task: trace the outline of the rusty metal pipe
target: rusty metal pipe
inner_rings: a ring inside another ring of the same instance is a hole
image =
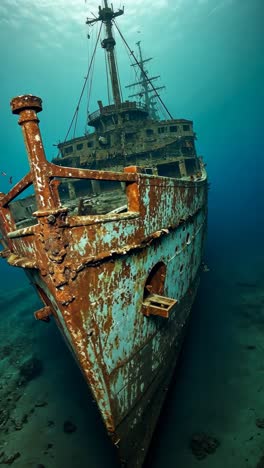
[[[22,95],[12,99],[11,104],[11,109],[14,114],[19,114],[19,125],[21,125],[28,156],[31,171],[33,178],[33,182],[38,210],[42,210],[53,209],[57,207],[52,195],[52,191],[50,185],[50,180],[48,174],[48,164],[43,147],[41,135],[38,124],[39,120],[36,114],[42,110],[42,100],[38,97],[30,95]]]

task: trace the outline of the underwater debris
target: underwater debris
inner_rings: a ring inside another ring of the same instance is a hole
[[[0,455],[0,464],[6,464],[11,465],[15,460],[21,456],[20,452],[16,452],[14,455],[8,456],[3,452]]]
[[[49,427],[53,427],[55,424],[53,420],[48,420],[47,425]]]
[[[5,345],[0,348],[0,359],[4,359],[5,357],[9,357],[11,355],[12,351],[12,345],[8,344]]]
[[[209,435],[205,433],[196,433],[191,437],[190,446],[191,450],[194,456],[199,460],[203,459],[208,455],[214,453],[216,449],[220,444],[219,440],[214,437]]]
[[[63,425],[63,429],[65,433],[72,433],[76,431],[77,430],[77,426],[75,424],[68,420],[66,420]]]
[[[26,361],[22,364],[19,370],[22,382],[20,383],[24,384],[38,377],[43,371],[43,365],[41,360],[33,356]]]
[[[50,449],[53,448],[53,443],[50,443],[46,444],[46,446],[44,452],[43,452],[45,455],[48,454]]]
[[[12,420],[14,424],[15,430],[18,431],[22,430],[24,423],[25,425],[28,421],[28,415],[26,414],[25,413],[21,419],[12,419]]]
[[[258,427],[262,429],[264,429],[264,418],[257,418],[255,422],[257,427]]]
[[[0,409],[0,428],[2,428],[7,422],[9,418],[9,413],[8,409],[4,408],[2,409]]]
[[[47,401],[42,400],[38,400],[35,404],[35,407],[43,407],[48,405]]]

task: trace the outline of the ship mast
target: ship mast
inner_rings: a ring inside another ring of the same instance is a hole
[[[140,45],[140,41],[139,41],[135,44],[138,46],[139,52],[139,61],[141,74],[141,82],[144,94],[145,99],[145,103],[148,109],[150,106],[150,98],[149,94],[148,83],[143,72],[143,64],[148,61],[152,59],[150,58],[143,60],[141,47]],[[156,79],[156,77],[155,77],[151,79]]]
[[[99,6],[98,16],[93,19],[87,19],[86,24],[91,25],[98,21],[102,21],[105,24],[106,38],[102,40],[101,44],[102,48],[106,49],[107,53],[109,66],[112,89],[113,98],[115,106],[118,107],[121,103],[121,95],[118,77],[116,61],[114,48],[116,43],[112,33],[112,20],[118,16],[122,15],[124,12],[124,8],[114,12],[112,8],[108,7],[107,0],[104,0],[104,7]]]
[[[141,98],[144,96],[144,103],[149,111],[150,116],[155,119],[159,118],[158,117],[157,112],[154,100],[157,96],[149,94],[154,91],[154,89],[150,89],[150,83],[155,80],[161,77],[159,76],[148,77],[147,73],[148,73],[144,67],[144,63],[148,62],[148,61],[152,60],[152,57],[143,59],[141,47],[140,45],[141,41],[139,41],[135,44],[138,46],[139,54],[139,58],[137,62],[132,64],[132,66],[137,66],[140,70],[140,77],[138,81],[124,87],[129,88],[136,86],[142,86],[140,91],[130,95],[127,97],[135,97],[137,96]],[[165,88],[164,86],[155,87],[156,93],[157,91]]]

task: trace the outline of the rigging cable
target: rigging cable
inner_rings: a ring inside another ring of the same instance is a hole
[[[87,115],[89,114],[89,110],[91,95],[93,81],[95,65],[95,57],[92,63],[91,75],[88,92],[87,99]],[[101,35],[101,31],[102,27],[101,28],[100,26],[99,36]],[[97,27],[97,31],[98,33],[98,29]],[[100,25],[102,26],[102,24]]]
[[[64,140],[64,144],[66,141],[71,129],[75,118],[77,119],[79,108],[87,83],[90,72],[94,59],[98,43],[102,27],[102,23],[101,23],[99,32],[97,37],[96,42],[92,56],[91,60],[85,80],[76,108],[72,119],[68,130]]]
[[[75,134],[78,120],[79,111],[79,107],[78,105],[76,109],[77,113],[76,111],[76,116],[74,125],[73,134],[73,138],[75,138]]]
[[[91,74],[90,80],[88,88],[87,105],[87,116],[89,113],[89,108],[91,96],[91,93],[93,81],[94,72],[95,64],[95,58],[92,63]]]
[[[148,77],[145,71],[142,66],[141,66],[134,53],[130,48],[128,44],[120,30],[115,21],[113,19],[114,24],[126,46],[140,69],[144,75],[146,79],[152,88],[161,104],[168,114],[171,119],[173,119],[173,118],[167,107],[161,98],[156,89]]]
[[[86,115],[88,115],[89,111],[89,91],[90,89],[91,77],[89,81],[87,81],[87,100],[86,111]],[[87,50],[88,65],[90,62],[91,49],[90,45],[91,43],[89,40],[88,43],[88,52]],[[91,35],[88,31],[87,38],[90,39],[91,37]],[[89,32],[89,29],[88,30]]]

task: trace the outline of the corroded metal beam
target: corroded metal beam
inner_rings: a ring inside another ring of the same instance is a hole
[[[32,184],[33,180],[33,178],[31,172],[30,172],[22,178],[8,193],[2,197],[0,201],[2,206],[4,206],[4,207],[11,201],[25,190]]]
[[[38,210],[56,208],[51,191],[49,177],[47,174],[47,162],[38,125],[39,120],[36,114],[42,110],[42,100],[36,96],[28,95],[24,95],[12,99],[11,104],[12,113],[20,115],[19,122],[22,128],[24,139],[28,154],[28,158],[33,178],[33,182]]]

